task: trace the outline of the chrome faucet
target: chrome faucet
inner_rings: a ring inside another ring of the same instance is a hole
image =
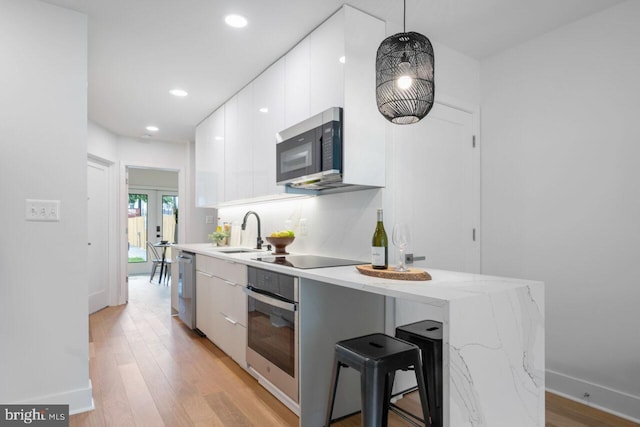
[[[258,233],[257,240],[256,249],[262,249],[263,240],[261,237],[261,226],[260,219],[257,213],[253,211],[248,211],[245,215],[241,226],[241,230],[245,230],[247,221],[249,215],[252,214],[256,217],[257,223],[257,235]]]

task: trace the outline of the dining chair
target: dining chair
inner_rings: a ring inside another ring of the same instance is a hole
[[[162,265],[162,259],[160,255],[158,253],[156,249],[151,243],[152,242],[147,241],[147,247],[151,256],[152,268],[150,277],[149,282],[152,282],[154,276],[156,272],[158,265]],[[159,283],[162,278],[160,277]]]
[[[165,257],[164,264],[165,262],[164,271],[164,275],[165,279],[164,284],[168,286],[171,276],[171,267],[172,261],[170,257]],[[166,249],[167,248],[163,249],[166,250]]]

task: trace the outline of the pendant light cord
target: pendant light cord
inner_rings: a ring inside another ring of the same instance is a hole
[[[406,32],[406,0],[404,0],[403,3],[403,32],[407,33]]]

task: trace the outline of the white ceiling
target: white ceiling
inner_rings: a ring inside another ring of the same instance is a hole
[[[42,0],[50,3],[87,13],[89,17],[89,118],[118,135],[139,137],[147,133],[144,126],[155,125],[161,129],[151,138],[168,141],[193,141],[195,125],[282,55],[343,4],[345,0]],[[623,0],[407,0],[407,30],[423,33],[431,39],[479,60],[568,23],[618,3]],[[348,4],[387,21],[391,31],[401,30],[403,0],[349,0]],[[229,13],[244,14],[250,22],[247,28],[239,30],[227,27],[222,19]],[[190,92],[186,98],[175,98],[167,92],[176,86]]]

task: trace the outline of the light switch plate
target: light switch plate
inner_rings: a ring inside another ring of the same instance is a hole
[[[213,224],[214,222],[214,216],[212,215],[208,215],[206,216],[205,217],[205,224]]]
[[[25,208],[25,219],[28,221],[60,221],[60,200],[46,200],[26,199]]]
[[[301,218],[299,221],[299,233],[301,237],[307,237],[309,234],[309,227],[308,220],[305,218]]]

